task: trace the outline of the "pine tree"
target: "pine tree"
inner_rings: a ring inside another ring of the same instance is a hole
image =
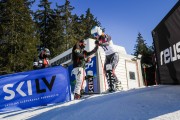
[[[90,12],[90,8],[88,8],[86,12],[85,18],[82,20],[83,25],[82,23],[83,26],[84,24],[85,29],[85,33],[84,38],[86,39],[91,37],[91,29],[95,26],[101,26],[100,22],[96,19],[98,18],[95,18],[93,14]]]
[[[64,37],[65,39],[64,35],[65,36],[64,30],[63,17],[61,15],[61,10],[60,10],[58,5],[56,3],[56,8],[54,9],[53,22],[50,23],[48,35],[49,35],[50,43],[48,47],[49,48],[51,52],[51,56],[52,58],[58,55],[66,50],[66,43]]]
[[[141,34],[142,33],[138,33],[138,36],[136,41],[136,45],[134,47],[134,55],[137,56],[140,54],[143,55],[147,53],[148,49],[144,39],[143,38]]]
[[[70,5],[70,1],[68,0],[66,0],[64,5],[58,6],[59,9],[61,13],[61,15],[63,18],[63,23],[64,27],[63,25],[64,31],[64,38],[66,45],[66,50],[72,47],[76,41],[74,38],[75,38],[74,32],[72,28],[73,24],[73,17],[72,13],[71,13],[74,8],[74,7]]]
[[[154,49],[152,44],[152,46],[148,46],[145,42],[145,41],[142,36],[141,33],[138,33],[138,36],[136,42],[137,43],[134,48],[134,55],[137,57],[140,53],[142,55],[141,62],[143,64],[151,65],[152,63],[152,57],[154,53]]]
[[[35,33],[34,29],[34,25],[31,17],[29,7],[24,2],[24,0],[4,0],[2,5],[1,3],[1,8],[2,10],[0,14],[1,18],[1,25],[3,33],[1,34],[1,38],[4,42],[3,43],[0,47],[1,55],[2,55],[0,63],[0,71],[4,71],[7,73],[19,72],[21,71],[28,70],[32,69],[32,63],[34,54],[36,50],[36,39],[34,35]]]
[[[79,17],[76,15],[74,15],[73,20],[74,20],[73,29],[75,32],[76,39],[79,40],[90,38],[92,37],[91,34],[91,29],[95,26],[101,26],[100,22],[96,20],[98,19],[97,18],[96,19],[92,13],[91,14],[89,7],[88,10],[87,10],[85,15],[83,14]]]
[[[6,69],[5,69],[4,65],[6,65],[6,62],[8,58],[6,53],[8,50],[8,45],[7,41],[8,42],[5,38],[4,35],[5,27],[4,25],[5,21],[8,21],[6,15],[6,11],[5,13],[6,9],[6,6],[7,0],[1,0],[0,3],[0,12],[1,10],[0,15],[0,74],[4,74],[6,73]]]
[[[83,27],[85,27],[82,23],[81,17],[79,17],[75,14],[73,17],[73,25],[74,35],[75,33],[74,37],[76,40],[77,41],[84,39],[85,33],[85,28]],[[80,15],[83,16],[85,15]]]
[[[47,47],[48,49],[50,42],[49,36],[48,32],[50,31],[50,26],[51,22],[55,21],[54,20],[53,18],[54,14],[54,11],[50,8],[51,2],[48,2],[48,0],[40,0],[40,4],[38,6],[40,9],[35,12],[34,15],[34,19],[37,25],[38,31],[37,29],[37,33],[38,33],[40,37],[41,45],[43,47]]]

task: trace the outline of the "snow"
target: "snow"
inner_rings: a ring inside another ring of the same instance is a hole
[[[26,119],[33,120],[86,120],[180,120],[180,85],[159,85],[158,86],[154,86],[118,92],[107,94],[93,95],[85,99],[79,100],[75,100],[65,103],[58,104],[38,107],[19,111],[12,112],[0,113],[0,119],[5,120],[22,120]]]

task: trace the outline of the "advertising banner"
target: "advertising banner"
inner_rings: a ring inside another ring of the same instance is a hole
[[[0,108],[0,112],[17,110],[29,108],[31,107],[42,106],[55,103],[68,101],[71,99],[70,96],[70,88],[68,70],[65,68],[61,66],[56,66],[58,67],[54,67],[43,69],[30,71],[0,76],[0,102],[1,100]]]
[[[86,67],[85,69],[87,78],[84,82],[84,85],[83,85],[85,89],[85,92],[88,93],[97,93],[98,91],[98,86],[97,75],[96,60],[96,56],[94,56],[89,63],[86,63]],[[69,74],[70,72],[69,76],[70,74],[70,79],[71,91],[73,94],[74,88],[76,83],[75,76],[73,73],[72,75],[73,65],[69,65],[71,66],[68,66]],[[92,76],[89,78],[87,77]]]
[[[179,84],[180,82],[180,40],[180,1],[177,2],[177,3],[172,9],[165,17],[160,23],[152,32],[154,42],[155,46],[155,50],[157,59],[157,64],[159,73],[160,83],[163,84]]]

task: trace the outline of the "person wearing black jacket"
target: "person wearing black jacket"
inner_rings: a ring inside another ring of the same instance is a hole
[[[84,49],[86,45],[86,41],[85,40],[81,40],[73,46],[72,53],[73,69],[72,73],[75,75],[76,82],[74,92],[74,99],[80,99],[81,95],[80,91],[81,91],[84,79],[85,79],[85,74],[86,76],[85,69],[85,64],[91,60],[90,56],[94,54],[94,52],[95,54],[98,48],[98,43],[95,42],[96,44],[95,48],[92,51],[88,52],[85,50]]]

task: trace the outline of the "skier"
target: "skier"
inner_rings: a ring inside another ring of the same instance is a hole
[[[33,67],[33,69],[40,69],[44,68],[49,67],[49,61],[48,57],[50,56],[50,52],[48,48],[40,48],[38,55],[38,58],[34,58]]]
[[[113,78],[115,79],[115,84],[111,83],[111,85],[109,82],[111,81],[107,80],[108,82],[109,88],[109,92],[117,91],[118,90],[122,90],[121,83],[121,82],[117,77],[115,73],[115,70],[117,65],[119,61],[119,55],[117,51],[116,51],[112,41],[111,36],[108,35],[104,33],[100,27],[96,26],[91,29],[91,33],[95,39],[99,42],[99,44],[103,49],[105,53],[106,56],[104,65],[104,69],[106,77],[107,78],[109,78],[111,75],[108,74],[109,70],[111,69],[112,74]]]
[[[84,49],[86,45],[86,41],[85,40],[81,40],[77,42],[74,46],[72,50],[72,54],[73,68],[72,72],[75,76],[76,82],[74,92],[74,99],[80,99],[81,95],[81,90],[83,86],[83,82],[85,78],[86,73],[85,72],[85,65],[86,63],[91,61],[90,55],[92,55],[96,52],[98,48],[98,44],[97,43],[95,47],[92,51],[88,52],[85,50]]]

